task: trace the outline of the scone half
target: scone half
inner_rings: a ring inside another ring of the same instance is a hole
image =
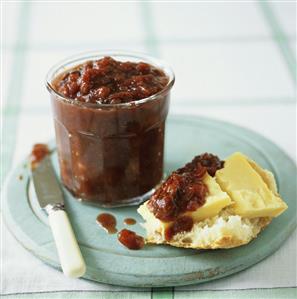
[[[188,232],[182,232],[174,235],[170,241],[165,240],[165,233],[166,225],[154,216],[144,204],[138,210],[138,211],[145,221],[142,225],[145,229],[147,234],[146,242],[154,244],[168,244],[176,247],[180,247],[198,249],[207,249],[230,248],[237,247],[248,243],[259,234],[261,230],[267,226],[271,222],[272,218],[268,217],[248,218],[242,218],[241,216],[232,214],[232,208],[223,209],[219,214],[213,217],[202,220],[193,224],[193,228]]]
[[[166,236],[166,230],[173,225],[173,221],[164,221],[157,218],[148,206],[149,200],[138,208],[138,212],[143,218],[145,222],[142,224],[147,233],[146,242],[154,244],[166,244],[177,247],[200,249],[208,249],[231,248],[247,244],[253,239],[272,221],[273,218],[279,215],[288,207],[278,194],[274,177],[272,173],[262,168],[245,156],[239,153],[235,153],[225,161],[225,168],[218,170],[220,178],[218,181],[216,176],[212,177],[207,174],[203,179],[208,188],[208,194],[204,205],[195,211],[187,212],[183,213],[182,216],[192,217],[193,225],[190,231],[182,231],[173,235],[169,240]],[[256,191],[260,193],[260,199],[258,194],[252,199],[252,203],[247,205],[244,203],[244,208],[240,207],[241,201],[233,199],[231,187],[236,189],[236,186],[232,186],[225,178],[232,180],[232,176],[230,176],[230,167],[234,167],[237,158],[238,160],[239,169],[236,169],[236,179],[242,175],[243,180],[235,183],[242,187],[247,188],[249,192],[242,192],[243,196],[242,201],[250,200],[251,194]],[[250,185],[250,180],[254,184],[259,184],[259,186]],[[224,184],[218,183],[224,179]],[[264,195],[270,198],[261,198]],[[246,206],[250,208],[247,212]],[[243,197],[248,193],[248,197]],[[254,177],[249,178],[249,175]]]

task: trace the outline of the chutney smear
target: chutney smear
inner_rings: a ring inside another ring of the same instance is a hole
[[[181,215],[188,211],[194,211],[196,210],[205,204],[208,189],[206,185],[203,181],[206,171],[209,175],[214,176],[217,170],[222,168],[225,163],[216,156],[205,152],[204,154],[197,156],[189,163],[173,172],[159,188],[154,193],[148,203],[148,208],[155,216],[157,218],[165,222],[173,222],[172,226],[170,226],[165,234],[166,239],[169,240],[175,233],[192,230],[193,222]]]

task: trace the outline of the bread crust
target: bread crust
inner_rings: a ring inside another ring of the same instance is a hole
[[[224,249],[238,247],[244,245],[248,243],[252,240],[271,222],[272,218],[266,217],[262,217],[260,218],[255,218],[252,222],[248,220],[249,225],[253,233],[248,235],[238,235],[237,231],[228,230],[228,232],[224,233],[224,225],[222,228],[222,233],[215,237],[213,237],[209,232],[209,241],[203,242],[197,242],[193,241],[195,234],[195,227],[189,232],[177,234],[172,240],[168,241],[165,240],[160,232],[157,231],[153,234],[149,234],[146,239],[146,243],[151,244],[165,244],[177,247],[197,249]],[[223,216],[219,216],[217,220],[225,218]],[[207,226],[203,229],[206,230],[210,228]]]

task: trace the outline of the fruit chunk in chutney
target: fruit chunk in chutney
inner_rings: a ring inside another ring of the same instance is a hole
[[[138,63],[117,61],[110,57],[105,57],[98,60],[86,62],[71,69],[55,78],[52,83],[56,93],[52,93],[52,101],[54,113],[56,135],[62,180],[64,184],[77,198],[110,206],[124,204],[129,199],[144,195],[150,191],[161,181],[163,173],[163,155],[165,122],[169,105],[169,96],[167,91],[158,95],[151,101],[137,102],[141,99],[154,95],[163,90],[168,83],[169,79],[162,70],[143,62]],[[111,104],[106,107],[101,104]]]

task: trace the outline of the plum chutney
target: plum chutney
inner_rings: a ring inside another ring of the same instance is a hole
[[[146,98],[161,91],[168,82],[168,78],[163,71],[153,66],[143,62],[138,63],[117,61],[110,57],[105,57],[101,59],[93,61],[88,61],[65,73],[58,77],[54,82],[55,89],[60,93],[67,97],[83,102],[103,104],[118,104],[131,102]]]

